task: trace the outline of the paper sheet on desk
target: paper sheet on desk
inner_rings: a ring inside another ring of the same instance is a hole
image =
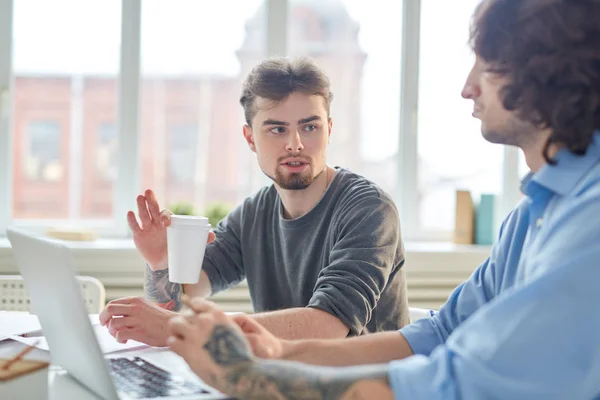
[[[0,340],[4,340],[14,335],[21,335],[40,331],[41,329],[37,316],[24,312],[0,311]]]
[[[41,326],[36,315],[25,312],[4,311],[0,311],[0,341],[10,338],[13,336],[18,336],[28,334],[36,334],[41,333]],[[90,314],[89,317],[92,325],[98,325],[99,323],[98,314]]]
[[[131,340],[124,344],[117,342],[115,338],[110,335],[107,328],[99,325],[93,325],[95,333],[103,353],[106,354],[135,348],[148,347],[146,344]],[[44,337],[27,337],[13,336],[9,338],[29,345],[33,345],[36,341],[40,340],[36,347],[48,351],[49,349],[48,343]]]

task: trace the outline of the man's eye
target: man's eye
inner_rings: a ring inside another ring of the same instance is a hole
[[[317,126],[315,125],[307,125],[304,127],[304,131],[312,132],[313,131],[317,129]]]
[[[282,127],[275,127],[270,130],[271,133],[277,134],[281,134],[285,132],[285,129]]]

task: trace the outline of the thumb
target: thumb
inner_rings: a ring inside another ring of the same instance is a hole
[[[209,244],[213,242],[216,238],[216,234],[211,230],[208,235],[207,242],[207,244]]]
[[[251,348],[254,355],[261,358],[266,358],[264,352],[265,354],[264,346],[261,345],[259,339],[256,335],[252,334],[246,334],[246,339],[248,342]]]
[[[261,340],[260,335],[251,333],[246,335],[246,338],[255,356],[260,358],[267,359],[273,359],[275,354],[275,350],[270,346],[266,345],[264,340]]]
[[[257,328],[256,324],[252,318],[245,314],[238,314],[231,316],[231,317],[236,324],[241,328],[244,333],[258,332],[259,330]]]

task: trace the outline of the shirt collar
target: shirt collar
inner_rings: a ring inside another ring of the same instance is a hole
[[[529,173],[522,179],[521,190],[530,197],[535,188],[532,187],[532,182],[560,195],[565,195],[571,191],[585,174],[600,160],[600,131],[596,131],[591,142],[584,156],[578,156],[563,148],[556,154],[555,159],[558,163],[554,165],[545,164],[537,173]]]

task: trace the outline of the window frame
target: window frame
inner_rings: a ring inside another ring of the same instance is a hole
[[[399,210],[404,239],[411,241],[452,241],[453,231],[436,231],[426,230],[419,226],[418,217],[418,122],[419,79],[420,63],[420,29],[422,0],[403,0],[403,23],[401,80],[401,102],[400,119],[398,161],[399,170],[397,176],[397,185],[398,191],[395,195]],[[507,215],[515,206],[520,198],[519,185],[520,179],[518,169],[518,148],[505,146],[503,150],[502,180],[500,208],[500,215]]]
[[[117,114],[117,133],[119,150],[117,159],[118,175],[113,187],[113,217],[106,220],[84,219],[85,226],[94,230],[100,237],[130,237],[125,215],[129,209],[137,209],[135,199],[142,189],[140,179],[140,79],[142,0],[122,0],[120,61]],[[420,28],[421,0],[404,0],[402,17],[400,101],[399,147],[398,154],[397,192],[392,194],[397,203],[400,214],[404,239],[410,241],[451,241],[452,232],[432,232],[421,229],[418,222],[418,198],[417,143],[418,121]],[[0,201],[0,236],[4,236],[6,226],[16,225],[39,231],[65,223],[72,226],[74,221],[58,220],[12,220],[12,181],[13,147],[12,138],[13,96],[14,90],[12,64],[12,48],[14,0],[0,1],[0,185],[4,189]],[[264,0],[266,8],[266,52],[268,57],[288,54],[288,12],[290,8],[288,0]],[[517,148],[504,147],[501,213],[507,215],[520,198],[519,187],[519,161]],[[266,177],[261,182],[270,183]]]
[[[0,120],[0,187],[4,193],[0,198],[0,236],[4,236],[6,227],[10,225],[11,221],[10,219],[12,211],[12,179],[11,168],[13,159],[12,154],[12,138],[11,134],[12,116],[12,95],[13,91],[12,87],[13,83],[12,74],[12,59],[13,53],[12,49],[13,15],[13,0],[0,1]]]

